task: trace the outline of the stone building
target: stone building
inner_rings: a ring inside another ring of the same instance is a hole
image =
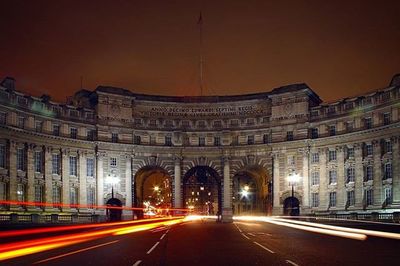
[[[387,87],[368,94],[329,103],[322,102],[318,95],[305,84],[295,84],[281,87],[265,93],[231,96],[175,97],[138,94],[125,89],[102,86],[93,91],[80,90],[65,103],[53,102],[49,96],[33,97],[16,90],[14,78],[5,78],[0,87],[0,201],[47,202],[48,206],[1,205],[1,212],[92,213],[103,212],[92,207],[106,204],[113,196],[125,207],[141,207],[145,204],[179,208],[188,208],[211,214],[222,214],[223,220],[230,221],[233,214],[286,214],[294,211],[302,213],[392,212],[400,206],[400,159],[399,147],[400,125],[400,75],[396,75]],[[289,183],[291,177],[299,177],[297,182]],[[131,211],[124,211],[125,216],[132,216]],[[79,204],[79,210],[72,204]]]

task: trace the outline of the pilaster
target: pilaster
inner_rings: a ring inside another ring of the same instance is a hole
[[[364,175],[363,162],[362,164],[363,159],[362,148],[361,144],[357,144],[355,145],[354,146],[355,166],[355,206],[358,210],[359,209],[363,207],[363,181]]]
[[[61,157],[62,159],[62,203],[66,205],[70,205],[70,187],[69,168],[69,154],[67,150],[63,148]],[[68,211],[70,208],[66,206],[61,208],[64,211]]]
[[[339,209],[343,209],[345,208],[346,198],[346,183],[344,157],[344,148],[341,146],[337,148],[337,166],[338,164],[337,173],[337,208]]]
[[[382,171],[381,152],[381,146],[379,141],[377,141],[373,143],[373,149],[374,155],[373,153],[374,163],[373,161],[374,167],[373,190],[373,199],[374,205],[381,206],[382,204],[381,194],[382,192],[382,179],[383,175]]]
[[[10,177],[9,190],[9,198],[12,202],[17,200],[17,169],[16,160],[17,146],[16,142],[10,140],[9,145],[9,173]]]
[[[277,152],[273,154],[273,202],[274,214],[280,214],[282,213],[277,211],[281,209],[280,202],[280,196],[279,198],[280,189],[279,182],[280,184],[279,175],[279,156],[278,152]]]
[[[399,146],[400,140],[399,142],[399,137],[394,137],[393,140],[393,153],[392,151],[393,157],[392,163],[393,165],[393,187],[392,191],[393,195],[393,204],[400,205],[400,150]]]
[[[86,159],[87,157],[85,152],[80,150],[79,155],[78,171],[79,177],[79,204],[83,205],[87,205],[87,168]]]
[[[320,208],[323,210],[327,210],[328,206],[328,192],[327,194],[328,179],[329,179],[327,171],[327,149],[322,149],[319,151],[320,167],[320,193],[319,197],[320,203]]]
[[[231,186],[232,181],[230,177],[230,168],[229,157],[226,156],[222,158],[223,170],[223,201],[222,218],[222,222],[224,222],[228,223],[232,222],[232,194],[231,196],[232,189],[232,184]]]
[[[310,196],[309,189],[310,185],[309,174],[309,156],[310,152],[308,146],[303,152],[303,170],[302,177],[303,187],[302,185],[303,190],[303,194],[302,201],[303,199],[302,207],[305,208],[309,208],[310,206]]]
[[[97,170],[96,178],[97,198],[97,205],[102,206],[104,205],[104,185],[103,166],[103,157],[99,152],[96,157],[97,166],[96,170]]]
[[[174,204],[174,208],[182,208],[182,197],[181,178],[181,161],[182,161],[181,157],[177,156],[174,159]]]
[[[45,160],[44,165],[45,165],[44,169],[45,187],[45,202],[48,203],[52,203],[53,182],[52,177],[52,148],[50,147],[46,147],[45,150],[45,157],[44,155]],[[52,207],[46,207],[46,209],[52,209]]]
[[[27,148],[27,166],[26,164],[27,178],[28,181],[27,186],[27,201],[30,202],[34,202],[35,184],[34,186],[35,181],[34,168],[34,146],[33,144],[29,144]],[[31,207],[33,206],[29,206],[27,207]]]

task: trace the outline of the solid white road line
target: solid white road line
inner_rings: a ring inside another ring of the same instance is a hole
[[[250,235],[254,237],[255,237],[255,234],[251,233],[248,233],[248,235]]]
[[[137,266],[143,261],[139,260],[135,262],[132,266]]]
[[[165,237],[166,233],[165,233],[160,237],[160,241],[161,240]]]
[[[299,265],[290,260],[286,260],[286,262],[294,266],[299,266]]]
[[[252,242],[264,249],[271,253],[275,253],[275,252],[271,250],[257,242],[254,241]]]
[[[247,239],[251,239],[249,237],[242,233],[242,235]]]
[[[149,254],[156,248],[159,243],[158,241],[156,244],[154,244],[152,248],[147,251],[147,254]]]

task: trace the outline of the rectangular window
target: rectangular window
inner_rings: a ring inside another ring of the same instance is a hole
[[[43,159],[43,155],[42,151],[35,151],[34,154],[34,169],[36,173],[42,173],[43,160],[41,159]]]
[[[218,120],[216,122],[215,120],[213,124],[214,128],[221,128],[222,126],[222,121]]]
[[[70,190],[70,201],[71,207],[76,208],[76,206],[78,203],[78,189],[74,187],[71,187]]]
[[[71,127],[70,130],[70,138],[75,139],[77,139],[77,128],[75,128]]]
[[[7,114],[3,112],[0,112],[0,124],[5,125],[6,125],[7,121]]]
[[[141,136],[137,135],[134,135],[133,138],[133,144],[140,145],[141,143]]]
[[[117,158],[115,157],[111,157],[110,160],[110,166],[113,167],[117,167]]]
[[[328,155],[329,162],[330,161],[336,161],[337,159],[337,155],[336,150],[329,150]]]
[[[118,143],[118,133],[112,133],[111,137],[111,141],[114,143]]]
[[[6,146],[2,144],[0,144],[0,168],[5,168],[6,166]]]
[[[43,132],[42,131],[42,125],[43,125],[42,121],[35,121],[35,131],[39,133]]]
[[[95,130],[88,129],[87,132],[87,140],[90,141],[94,141],[95,139]]]
[[[311,185],[319,185],[320,181],[320,176],[319,172],[312,172],[311,177]]]
[[[269,143],[269,135],[268,134],[264,134],[263,137],[263,143],[265,144]]]
[[[157,120],[153,119],[152,118],[149,122],[149,126],[152,127],[156,127],[157,125]]]
[[[313,193],[311,194],[312,198],[312,207],[318,207],[319,205],[319,193]]]
[[[347,200],[346,205],[349,206],[354,206],[355,204],[355,194],[354,190],[350,191],[347,191]]]
[[[43,192],[43,186],[41,185],[35,185],[34,190],[34,200],[36,203],[40,203],[44,202],[43,197],[44,193]]]
[[[346,175],[346,179],[347,183],[354,182],[355,182],[355,168],[351,167],[349,168],[347,168]]]
[[[352,132],[354,128],[354,123],[352,121],[348,121],[346,124],[346,131],[348,132]]]
[[[287,133],[286,140],[289,141],[293,141],[294,139],[293,131],[287,131]]]
[[[58,203],[59,205],[61,202],[61,187],[54,184],[53,187],[52,194],[52,198],[53,206],[55,207],[59,207]]]
[[[334,125],[330,125],[329,128],[329,135],[331,136],[335,136],[336,134],[336,126]]]
[[[389,179],[393,178],[392,177],[392,163],[386,163],[384,166],[384,180]]]
[[[347,150],[347,159],[353,159],[355,155],[354,150],[354,148],[352,147],[348,147]]]
[[[373,180],[373,167],[372,165],[368,165],[367,167],[366,165],[364,172],[365,170],[364,177],[364,182],[366,182],[372,180]]]
[[[165,145],[168,146],[172,146],[172,139],[170,135],[166,135],[168,136],[165,136]]]
[[[21,116],[19,116],[18,119],[17,124],[18,122],[18,127],[20,128],[24,128],[25,126],[25,118]]]
[[[215,136],[217,137],[214,137],[214,146],[220,146],[221,144],[221,138],[219,136]]]
[[[94,175],[94,159],[92,158],[87,158],[86,162],[87,166],[87,176],[89,177],[93,177]]]
[[[234,119],[230,121],[230,125],[234,127],[239,125],[239,121],[240,120]]]
[[[60,136],[60,125],[57,124],[53,124],[53,129],[52,131],[54,136]]]
[[[173,126],[173,121],[171,120],[166,120],[165,123],[165,127],[170,128],[174,127]]]
[[[135,118],[134,121],[135,126],[141,126],[143,123],[142,119],[138,118]]]
[[[371,144],[366,144],[365,146],[365,150],[366,156],[373,156],[373,145]]]
[[[335,170],[329,170],[329,184],[337,184],[337,171]]]
[[[372,118],[370,117],[368,117],[364,119],[364,128],[367,129],[371,129],[372,127]]]
[[[247,138],[247,144],[249,145],[253,145],[254,143],[254,135],[249,135]]]
[[[389,125],[391,122],[391,114],[389,113],[384,113],[383,116],[383,121],[384,125]]]
[[[330,116],[331,115],[335,114],[336,111],[335,108],[336,110],[335,106],[329,106],[327,112]]]
[[[369,189],[365,191],[365,195],[366,203],[367,206],[373,205],[373,190],[371,189]]]
[[[336,205],[336,192],[330,192],[329,195],[329,207],[335,207]]]
[[[385,143],[385,153],[393,152],[392,151],[392,142],[390,140],[386,140]]]
[[[392,192],[392,187],[386,187],[384,190],[385,195],[385,199],[384,199],[386,202],[386,204],[392,204],[393,199]]]
[[[26,201],[25,200],[25,185],[20,183],[18,183],[17,186],[17,201],[22,202]]]
[[[0,200],[7,200],[7,187],[5,182],[0,182]]]
[[[77,157],[73,156],[70,156],[69,159],[69,175],[72,176],[77,176]]]
[[[95,204],[95,189],[92,187],[88,187],[87,192],[87,203],[89,208],[92,209]]]
[[[319,137],[319,133],[318,128],[312,128],[311,131],[311,138],[314,139],[315,139]]]
[[[205,146],[205,137],[199,137],[199,146]]]
[[[18,148],[17,151],[17,155],[16,153],[17,159],[17,170],[25,171],[26,161],[26,152],[24,148]]]
[[[315,152],[317,153],[312,153],[311,156],[311,163],[319,163],[319,153]]]
[[[61,167],[60,160],[60,154],[52,154],[52,174],[56,175],[60,175],[60,165]]]

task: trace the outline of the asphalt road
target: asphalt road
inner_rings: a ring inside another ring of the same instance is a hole
[[[82,243],[38,253],[0,262],[0,265],[66,265],[70,266],[91,265],[234,265],[400,265],[400,240],[396,240],[369,236],[366,240],[362,241],[310,232],[262,222],[236,222],[232,224],[223,224],[212,221],[193,221],[154,230],[144,231],[118,236],[109,236]],[[378,229],[380,225],[374,225]]]

